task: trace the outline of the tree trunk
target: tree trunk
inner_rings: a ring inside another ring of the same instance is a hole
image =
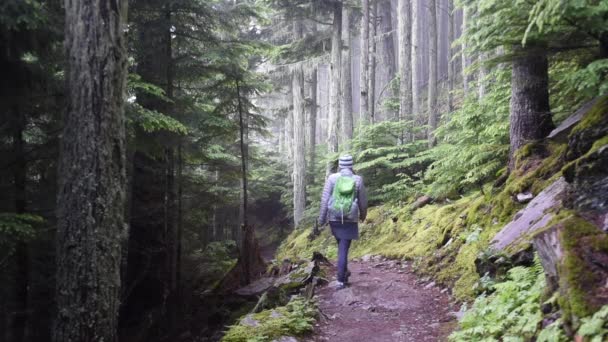
[[[297,227],[303,217],[306,203],[306,169],[305,158],[306,154],[305,141],[305,114],[304,91],[304,76],[301,63],[294,71],[292,77],[294,130],[294,152],[293,175],[293,202],[294,210],[293,214],[294,220],[294,228]]]
[[[306,145],[308,158],[306,162],[308,174],[307,184],[314,184],[316,157],[316,135],[317,113],[318,108],[317,93],[318,75],[317,77],[318,70],[316,66],[311,73],[311,79],[309,88],[310,90],[310,100],[308,108],[308,112]]]
[[[454,63],[452,60],[454,56],[454,50],[452,44],[454,41],[455,34],[454,15],[454,11],[453,0],[447,0],[448,20],[448,42],[447,57],[448,63],[447,67],[448,77],[447,83],[448,89],[447,96],[448,114],[454,110],[453,95],[455,75],[455,70]]]
[[[362,10],[363,14],[361,20],[361,31],[360,62],[360,122],[364,124],[370,121],[369,114],[368,89],[369,69],[369,24],[370,20],[369,11],[370,11],[369,0],[362,0]]]
[[[412,84],[411,61],[411,30],[412,20],[410,0],[398,0],[398,31],[399,65],[400,87],[399,97],[400,101],[399,120],[403,120],[408,121],[412,120]],[[405,137],[402,137],[401,142],[405,141]]]
[[[248,126],[247,113],[245,113],[242,106],[240,84],[238,80],[236,81],[237,101],[237,106],[239,117],[239,126],[241,158],[241,193],[240,197],[241,201],[240,205],[239,216],[240,222],[243,228],[248,226],[247,207],[248,207],[247,180],[248,149]]]
[[[411,35],[412,39],[411,50],[412,80],[412,115],[415,117],[419,117],[422,115],[421,110],[420,87],[421,87],[421,74],[419,69],[420,47],[421,41],[420,43],[419,22],[419,0],[411,0],[412,2],[411,10],[412,24]]]
[[[393,89],[390,85],[396,74],[396,64],[394,40],[393,36],[394,27],[392,19],[392,12],[391,0],[382,0],[378,2],[378,11],[379,17],[378,21],[380,29],[379,35],[380,35],[382,44],[380,45],[381,53],[381,60],[379,64],[378,81],[378,87],[377,102],[379,105],[377,112],[378,121],[387,120],[394,120],[397,116],[395,112],[390,112],[383,107],[383,102],[395,96]]]
[[[369,56],[370,60],[369,63],[368,94],[369,116],[369,122],[374,123],[376,119],[375,117],[376,107],[376,94],[375,90],[376,86],[376,62],[377,40],[376,33],[377,35],[377,19],[378,17],[377,4],[376,0],[372,0],[372,3],[370,7],[370,34],[369,43],[370,51]]]
[[[117,341],[117,322],[120,299],[120,284],[121,241],[125,231],[124,215],[126,178],[125,167],[125,125],[123,105],[127,69],[124,33],[124,21],[127,15],[127,1],[101,1],[93,3],[65,1],[65,45],[68,58],[67,91],[68,107],[64,120],[63,138],[60,151],[58,208],[57,215],[57,259],[56,292],[57,314],[53,334],[53,341]]]
[[[343,51],[341,63],[342,67],[341,74],[341,88],[342,92],[341,103],[341,144],[343,145],[352,139],[353,133],[352,87],[351,63],[352,55],[351,37],[350,30],[351,9],[347,6],[343,6],[342,13],[342,39],[346,49]]]
[[[608,32],[605,32],[601,34],[599,44],[599,59],[604,59],[608,58]]]
[[[514,49],[518,57],[513,62],[513,66],[511,86],[510,117],[510,152],[509,167],[511,171],[515,165],[515,152],[522,146],[527,143],[544,138],[554,128],[550,111],[548,85],[548,62],[546,54],[542,51],[542,47],[530,47]]]
[[[488,52],[484,52],[479,54],[478,59],[479,66],[477,83],[478,87],[478,95],[479,101],[485,97],[487,90],[487,82],[486,78],[489,72],[487,67],[484,63],[488,56]]]
[[[467,48],[465,39],[463,40],[461,46],[462,70],[463,95],[465,98],[469,92],[470,83],[471,77],[467,69],[469,68],[470,64],[470,57],[465,49]],[[470,14],[470,10],[463,6],[462,13],[462,35],[466,34]]]
[[[336,2],[334,6],[331,45],[331,69],[330,92],[330,106],[328,127],[329,127],[327,140],[328,148],[328,153],[331,154],[338,152],[338,132],[340,113],[340,83],[341,37],[342,15],[342,3]],[[331,172],[333,163],[329,162],[325,171],[328,176]]]
[[[28,313],[29,264],[29,257],[28,246],[24,241],[19,241],[16,246],[15,254],[16,266],[15,287],[14,300],[15,298],[14,316],[11,329],[14,342],[19,342],[24,341],[26,332]],[[25,156],[25,147],[24,132],[26,125],[26,119],[19,109],[17,105],[15,105],[12,131],[13,135],[13,151],[15,158],[15,164],[13,170],[15,205],[15,214],[22,214],[26,212],[26,186],[27,164]]]
[[[428,4],[429,8],[429,17],[430,21],[429,26],[429,39],[430,43],[429,54],[429,67],[428,90],[428,126],[429,124],[427,138],[431,147],[435,145],[435,141],[434,132],[437,127],[438,121],[437,94],[437,25],[436,4],[436,0],[429,0]]]

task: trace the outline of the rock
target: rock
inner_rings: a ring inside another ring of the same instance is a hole
[[[298,342],[298,341],[295,337],[289,336],[283,336],[276,339],[271,342]]]
[[[279,318],[283,317],[283,315],[275,310],[271,310],[271,312],[270,317],[275,318]]]
[[[567,305],[572,309],[568,312],[572,317],[564,317],[567,322],[589,315],[608,303],[608,298],[605,294],[608,275],[608,236],[593,223],[576,214],[572,214],[535,235],[533,243],[545,272],[547,287],[549,291],[558,290],[561,298],[567,301]],[[573,297],[571,293],[579,293]]]
[[[522,203],[527,203],[534,198],[534,196],[533,194],[529,192],[524,192],[526,193],[518,193],[516,196],[516,198],[517,202]]]
[[[263,310],[287,304],[288,300],[286,292],[284,289],[274,286],[272,286],[265,292],[261,296],[256,304],[256,306],[252,309],[252,313],[257,313]]]
[[[259,296],[267,290],[273,285],[275,280],[274,278],[265,277],[257,280],[250,284],[235,291],[235,293],[241,296],[247,297],[252,296]]]
[[[259,326],[259,322],[258,321],[254,319],[252,314],[248,314],[242,319],[240,323],[245,326],[255,327]]]
[[[564,176],[567,181],[572,184],[571,200],[568,205],[580,212],[594,212],[599,214],[608,212],[608,142],[604,145],[599,147],[594,151],[588,154],[564,168]],[[605,218],[599,222],[603,225]]]
[[[419,197],[410,207],[410,211],[411,209],[412,211],[423,207],[428,204],[432,202],[432,198],[429,196],[425,196],[427,195]]]
[[[568,148],[566,154],[566,160],[573,160],[585,154],[600,138],[605,137],[608,133],[608,95],[596,100],[590,108],[585,108],[584,116],[580,122],[572,131],[568,137]]]
[[[424,287],[425,289],[429,289],[433,288],[436,284],[434,281],[428,284]]]
[[[592,100],[585,104],[578,110],[564,121],[548,135],[548,139],[560,142],[566,142],[570,133],[575,126],[575,125],[579,123],[585,114],[594,106],[598,99]]]
[[[450,290],[447,288],[445,288],[441,290],[441,293],[444,294],[448,292]]]
[[[499,233],[494,238],[491,243],[491,247],[497,250],[502,251],[515,242],[525,242],[530,239],[525,236],[531,237],[532,233],[546,226],[549,221],[555,216],[553,211],[562,206],[562,201],[568,188],[568,185],[562,176],[559,179],[545,189],[537,196],[523,209],[516,216],[513,220],[503,227]]]
[[[449,315],[454,317],[459,321],[464,317],[465,313],[464,311],[453,311],[455,312],[450,312]]]
[[[361,259],[362,262],[369,262],[371,260],[372,256],[368,254],[366,255],[364,255]]]

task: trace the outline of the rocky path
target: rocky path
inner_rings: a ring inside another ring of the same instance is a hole
[[[451,302],[446,292],[427,280],[422,280],[412,273],[408,264],[397,261],[388,261],[377,258],[364,261],[356,261],[348,263],[351,271],[350,287],[337,291],[331,284],[319,289],[316,297],[322,315],[314,333],[305,341],[347,341],[351,342],[416,341],[445,341],[457,323],[453,313],[458,310]],[[331,268],[327,270],[329,278],[335,278],[335,269]]]

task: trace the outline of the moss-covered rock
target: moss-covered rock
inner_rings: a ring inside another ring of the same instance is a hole
[[[567,159],[572,160],[576,159],[585,154],[593,146],[595,142],[608,135],[608,96],[605,96],[597,101],[584,116],[582,120],[575,126],[569,136]]]
[[[240,320],[238,324],[230,326],[228,330],[222,339],[222,342],[232,342],[271,341],[286,336],[301,336],[312,331],[313,325],[316,320],[318,310],[314,302],[305,299],[301,297],[295,297],[286,305],[272,309],[264,310],[258,313],[247,315]]]

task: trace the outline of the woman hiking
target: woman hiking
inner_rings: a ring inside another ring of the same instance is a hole
[[[344,155],[339,158],[339,163],[338,172],[330,175],[326,180],[321,199],[320,215],[318,222],[320,227],[329,222],[332,233],[336,239],[338,244],[338,255],[337,288],[341,289],[347,286],[350,273],[347,268],[348,252],[352,240],[357,240],[359,235],[358,226],[358,220],[364,221],[367,213],[367,196],[362,176],[354,174],[353,169],[353,158],[349,155]]]

